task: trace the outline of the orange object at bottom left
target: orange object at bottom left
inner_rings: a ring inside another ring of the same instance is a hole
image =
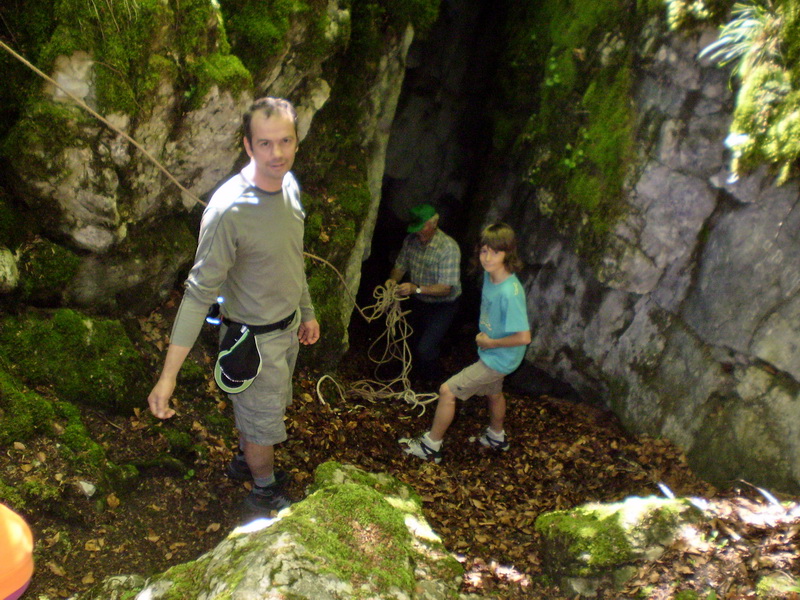
[[[33,571],[33,537],[29,527],[22,517],[4,505],[0,503],[0,600],[18,600],[28,587]]]

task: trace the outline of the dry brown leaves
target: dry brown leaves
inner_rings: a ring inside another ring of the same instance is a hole
[[[775,506],[750,485],[721,494],[691,474],[682,455],[669,441],[626,436],[613,416],[600,408],[553,399],[508,394],[507,430],[512,448],[497,455],[470,441],[488,422],[484,399],[463,403],[446,439],[444,463],[436,466],[402,454],[397,439],[425,431],[431,422],[433,406],[420,418],[418,409],[395,402],[360,405],[354,400],[321,403],[315,396],[316,373],[297,373],[295,400],[287,415],[288,441],[276,449],[278,467],[291,472],[290,494],[300,500],[318,465],[332,459],[371,471],[390,473],[417,489],[427,518],[449,549],[458,554],[466,570],[463,589],[511,600],[522,598],[561,600],[567,597],[544,581],[534,523],[539,514],[591,502],[614,502],[629,496],[660,495],[659,481],[679,496],[707,497],[713,519],[692,539],[679,539],[658,561],[639,565],[638,573],[621,594],[601,589],[597,598],[672,598],[681,590],[695,589],[704,597],[713,589],[718,598],[751,598],[758,576],[776,570],[798,575],[796,541],[800,528],[794,510]],[[222,436],[210,433],[207,422],[212,411],[231,418],[231,408],[209,381],[197,398],[183,398],[173,423],[159,425],[144,409],[124,419],[86,411],[83,419],[116,463],[154,460],[166,451],[165,426],[190,432],[194,441],[205,449],[191,463],[191,476],[160,466],[142,468],[142,476],[134,487],[106,492],[102,498],[87,498],[74,487],[81,474],[69,472],[55,447],[57,440],[42,438],[14,446],[0,456],[0,468],[7,483],[36,477],[68,488],[62,512],[37,512],[35,505],[25,515],[35,532],[37,568],[29,594],[65,598],[115,573],[151,574],[196,558],[216,545],[239,520],[238,506],[246,491],[244,485],[227,480],[222,473],[236,443],[234,425]],[[164,346],[168,321],[151,318],[142,324],[149,344]],[[356,354],[345,361],[348,371],[342,378],[370,377],[372,369]]]

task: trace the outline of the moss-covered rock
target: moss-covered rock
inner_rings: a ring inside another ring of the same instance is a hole
[[[600,582],[611,582],[620,585],[633,574],[631,564],[638,559],[655,560],[676,537],[681,526],[701,519],[701,513],[690,501],[683,499],[669,500],[650,497],[646,498],[630,498],[618,504],[587,504],[574,509],[543,514],[536,519],[535,528],[542,535],[544,560],[548,573],[560,579],[562,586],[585,590],[594,587]]]
[[[156,600],[175,600],[202,596],[210,600],[237,597],[262,597],[268,592],[276,597],[316,600],[320,598],[345,599],[458,598],[463,569],[425,522],[418,497],[412,490],[389,475],[367,473],[356,468],[335,463],[325,463],[317,469],[314,483],[306,499],[281,512],[277,519],[256,521],[233,532],[214,550],[195,561],[174,567],[143,584],[141,580],[130,582],[130,589]],[[108,585],[118,585],[119,581],[109,581],[83,596],[83,600],[108,598]]]
[[[37,306],[58,306],[62,299],[65,289],[77,272],[80,262],[80,257],[68,249],[43,238],[36,238],[22,248],[18,265],[20,276],[18,291],[20,299],[25,303]]]
[[[729,0],[718,0],[714,2],[670,2],[670,24],[675,30],[686,31],[697,19],[714,25],[725,17],[719,32],[719,39],[700,53],[721,66],[732,69],[732,75],[739,83],[733,117],[726,143],[731,153],[730,168],[734,178],[752,171],[762,165],[768,165],[777,171],[779,184],[798,174],[797,166],[800,155],[800,84],[800,68],[796,59],[800,54],[800,2],[793,0],[775,3],[734,3]]]
[[[25,441],[38,434],[52,433],[56,412],[51,402],[46,400],[40,395],[25,388],[8,372],[0,367],[0,445],[8,447],[15,441]]]
[[[639,3],[638,11],[631,11],[630,3],[618,1],[598,3],[585,0],[575,0],[566,3],[554,1],[513,5],[508,21],[508,43],[499,75],[500,89],[494,145],[499,150],[511,150],[528,166],[526,180],[536,190],[539,209],[555,223],[561,233],[570,237],[578,251],[586,258],[595,260],[603,255],[612,226],[625,214],[624,185],[633,158],[635,113],[632,100],[634,45],[639,23],[658,8],[649,3]]]
[[[14,374],[29,385],[51,387],[61,400],[125,412],[141,404],[141,399],[145,398],[149,381],[144,360],[132,345],[119,321],[89,317],[68,309],[59,309],[52,313],[31,311],[15,316],[6,316],[0,324],[0,355],[13,369]]]
[[[83,422],[80,411],[76,406],[67,402],[55,401],[27,388],[5,367],[4,360],[0,363],[0,445],[9,449],[19,444],[23,448],[32,440],[39,436],[57,439],[58,456],[48,456],[50,463],[62,462],[69,466],[64,469],[77,476],[95,481],[102,489],[118,489],[138,475],[136,469],[129,466],[120,466],[109,462],[103,447],[93,440],[89,431]],[[69,516],[70,504],[65,501],[74,490],[69,481],[60,481],[39,472],[38,463],[35,459],[31,465],[32,469],[19,480],[0,481],[0,500],[18,509],[33,504],[42,509]]]

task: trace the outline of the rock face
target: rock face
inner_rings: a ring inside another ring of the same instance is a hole
[[[5,154],[10,166],[10,205],[31,214],[34,233],[64,247],[80,261],[70,278],[47,301],[107,313],[148,311],[165,298],[193,255],[196,221],[204,199],[243,162],[241,114],[256,96],[273,95],[291,99],[297,108],[299,139],[314,133],[313,120],[337,90],[342,58],[351,42],[351,6],[334,0],[315,3],[314,9],[276,14],[265,8],[261,30],[269,32],[272,51],[240,59],[236,51],[253,49],[246,41],[233,48],[235,38],[247,35],[235,27],[237,15],[224,14],[219,3],[196,0],[177,6],[159,2],[133,11],[127,4],[106,3],[97,14],[63,15],[61,2],[55,10],[52,39],[42,47],[43,65],[52,82],[36,86],[5,139]],[[369,65],[358,65],[360,79],[370,82],[368,96],[353,112],[352,134],[360,143],[369,166],[363,185],[371,190],[367,215],[355,233],[355,247],[333,249],[349,257],[345,276],[350,289],[358,288],[360,260],[372,232],[380,194],[386,143],[404,73],[406,54],[415,30],[405,21],[386,21],[372,32]],[[15,271],[5,256],[1,290],[8,292],[18,286]],[[350,301],[343,301],[343,320],[349,320]],[[97,28],[96,38],[82,34],[84,27]],[[329,150],[325,159],[334,162],[337,151]]]
[[[120,598],[138,591],[137,598],[194,598],[242,600],[254,598],[343,599],[441,600],[458,597],[463,567],[443,546],[422,515],[420,502],[411,488],[384,474],[369,474],[353,467],[331,462],[319,466],[309,497],[281,512],[275,520],[259,519],[234,531],[212,551],[192,562],[177,566],[146,581],[139,577],[113,578],[83,596],[83,600]]]
[[[732,102],[726,71],[697,62],[697,52],[713,40],[713,31],[688,37],[650,32],[641,47],[635,102],[639,121],[637,127],[640,152],[626,194],[627,214],[614,228],[611,249],[590,269],[538,214],[529,214],[521,231],[525,260],[535,266],[525,280],[534,337],[526,359],[587,397],[608,402],[630,430],[673,439],[686,450],[693,467],[705,478],[721,484],[739,478],[788,491],[800,490],[800,395],[800,364],[796,348],[800,342],[798,254],[798,182],[775,186],[773,177],[761,170],[730,184],[725,164],[724,145]],[[519,178],[510,175],[488,217],[502,216],[514,198],[519,199]]]

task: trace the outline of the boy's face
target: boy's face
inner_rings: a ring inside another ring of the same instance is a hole
[[[501,273],[506,271],[505,263],[506,255],[506,251],[498,251],[494,250],[485,244],[479,251],[479,259],[482,266],[488,274]]]

